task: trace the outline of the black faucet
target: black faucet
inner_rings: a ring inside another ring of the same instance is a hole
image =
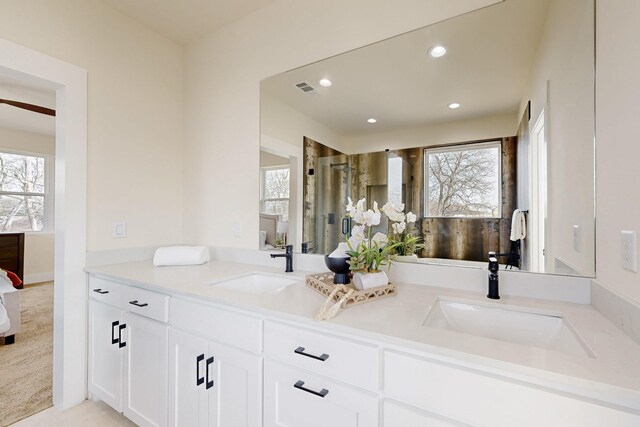
[[[489,252],[489,263],[488,268],[489,272],[488,279],[488,293],[487,297],[491,299],[500,299],[499,292],[499,278],[498,274],[499,268],[499,264],[495,252]]]
[[[284,257],[286,258],[286,267],[285,272],[293,272],[293,245],[288,245],[287,244],[285,253],[274,254],[270,254],[271,258]]]

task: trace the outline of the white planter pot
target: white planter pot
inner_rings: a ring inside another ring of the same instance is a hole
[[[386,272],[382,271],[374,273],[354,273],[353,278],[354,286],[359,290],[365,290],[382,286],[386,286],[389,282]]]
[[[400,262],[413,263],[417,263],[418,261],[418,257],[415,253],[410,255],[396,255],[394,256],[394,260]]]

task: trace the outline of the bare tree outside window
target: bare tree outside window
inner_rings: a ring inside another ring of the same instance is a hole
[[[436,217],[500,217],[500,166],[501,150],[499,143],[479,148],[456,147],[449,150],[425,150],[426,164],[427,171],[426,176],[428,186],[427,203],[427,216]]]
[[[290,189],[290,172],[289,168],[263,168],[263,175],[262,213],[280,215],[281,221],[288,221]]]
[[[45,158],[7,153],[0,153],[0,231],[5,232],[42,231],[44,223],[45,172]]]

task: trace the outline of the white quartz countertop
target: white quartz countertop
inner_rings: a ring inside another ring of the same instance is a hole
[[[311,273],[295,271],[288,276],[300,278],[299,282],[275,293],[258,295],[222,288],[211,284],[255,272],[260,272],[284,275],[281,269],[245,264],[215,261],[199,266],[175,267],[154,267],[151,261],[136,262],[87,268],[87,272],[156,291],[224,304],[254,312],[277,316],[304,324],[344,333],[354,333],[366,338],[385,342],[392,347],[428,353],[430,358],[501,376],[592,398],[640,411],[640,347],[590,305],[582,305],[505,296],[496,303],[501,304],[560,312],[592,351],[595,357],[571,355],[555,351],[470,335],[443,329],[422,326],[428,314],[439,297],[450,297],[481,302],[489,301],[480,293],[419,285],[397,284],[398,292],[396,296],[344,309],[334,319],[320,322],[312,318],[326,298],[304,285],[304,275]]]

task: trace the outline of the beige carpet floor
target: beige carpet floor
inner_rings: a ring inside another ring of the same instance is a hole
[[[22,332],[16,335],[14,344],[8,345],[0,345],[0,426],[4,427],[52,406],[52,349],[53,327],[53,282],[26,286],[20,293],[22,324]]]

